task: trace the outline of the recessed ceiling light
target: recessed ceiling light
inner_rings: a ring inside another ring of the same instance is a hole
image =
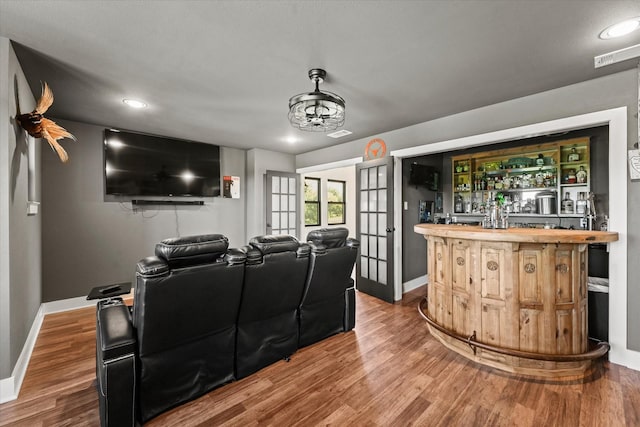
[[[293,136],[290,136],[285,138],[286,142],[290,144],[294,144],[299,141],[298,140],[297,138]]]
[[[640,17],[636,17],[621,22],[608,27],[600,33],[599,37],[602,39],[610,39],[620,37],[628,34],[640,28]]]
[[[328,137],[334,138],[338,138],[352,134],[352,132],[347,130],[341,129],[343,130],[340,130],[327,134]]]
[[[147,107],[146,103],[142,101],[133,99],[123,99],[123,103],[124,103],[130,107],[138,109]]]

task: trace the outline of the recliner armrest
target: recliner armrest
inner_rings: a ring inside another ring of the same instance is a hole
[[[360,242],[356,239],[352,238],[348,238],[346,241],[346,246],[358,250],[360,246]]]
[[[136,340],[134,332],[130,313],[128,308],[120,298],[115,299],[103,300],[98,303],[97,324],[100,339],[98,351],[100,352],[103,360],[114,359],[123,355],[134,353],[136,346]]]
[[[96,321],[96,372],[98,391],[100,421],[101,427],[118,427],[135,426],[135,398],[136,388],[135,357],[137,344],[132,323],[130,310],[124,303],[120,297],[99,301],[97,306]]]

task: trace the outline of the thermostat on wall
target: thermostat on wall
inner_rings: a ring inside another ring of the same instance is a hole
[[[640,150],[628,150],[628,159],[630,176],[631,180],[640,180]]]
[[[27,215],[31,216],[33,215],[37,215],[39,212],[39,208],[40,202],[30,201],[28,201],[28,204]]]

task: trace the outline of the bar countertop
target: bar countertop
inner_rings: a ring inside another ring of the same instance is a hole
[[[416,224],[413,231],[419,234],[442,237],[489,241],[510,242],[549,243],[569,243],[573,244],[584,243],[601,243],[618,241],[618,232],[559,229],[525,228],[487,229],[480,226],[472,226],[460,224]]]

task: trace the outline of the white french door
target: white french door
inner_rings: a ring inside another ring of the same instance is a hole
[[[266,171],[265,178],[265,184],[266,228],[265,233],[274,235],[287,234],[299,238],[299,202],[300,204],[298,187],[299,189],[300,175],[296,173],[273,171]]]

